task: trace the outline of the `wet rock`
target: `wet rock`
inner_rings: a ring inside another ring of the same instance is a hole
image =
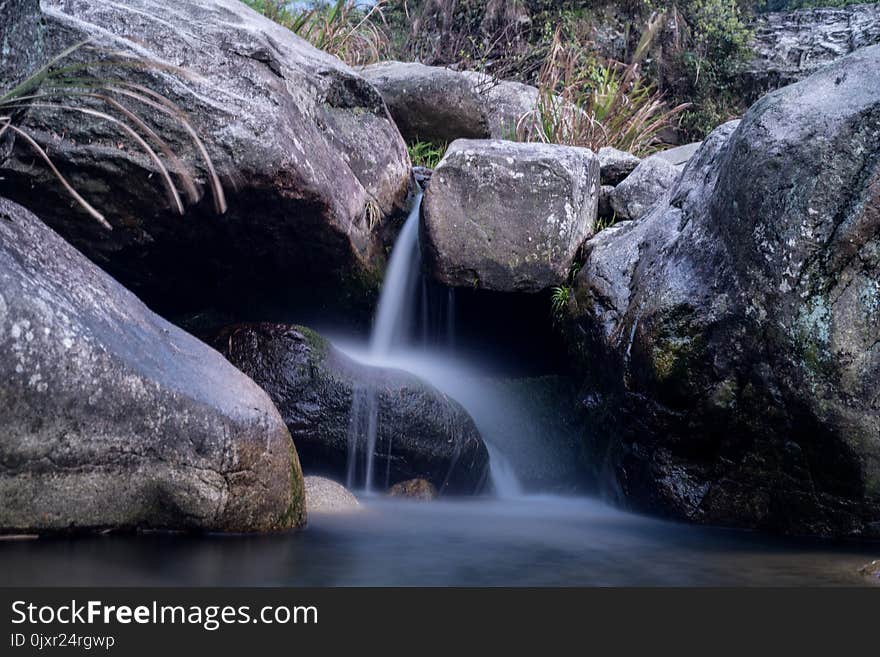
[[[612,208],[617,217],[623,220],[628,220],[641,218],[657,203],[661,200],[677,179],[681,170],[665,158],[655,155],[641,161],[631,174],[615,187],[610,197]]]
[[[415,479],[397,483],[389,489],[389,496],[394,497],[405,498],[420,501],[430,501],[436,499],[437,495],[437,490],[429,481],[422,479]]]
[[[423,202],[422,237],[427,266],[436,279],[449,286],[506,291],[536,292],[564,282],[574,258],[583,241],[593,233],[597,212],[599,185],[599,166],[597,157],[587,149],[542,144],[473,140],[458,140],[452,144],[436,170]]]
[[[376,287],[384,261],[384,246],[379,234],[386,217],[404,211],[410,179],[406,147],[376,90],[350,68],[235,0],[134,0],[122,3],[106,0],[44,1],[46,53],[57,54],[70,44],[89,36],[93,47],[136,57],[147,65],[102,68],[112,80],[144,86],[176,103],[204,141],[224,184],[229,210],[218,217],[208,191],[208,173],[189,134],[174,120],[150,106],[118,93],[116,98],[151,124],[175,153],[194,168],[198,186],[194,204],[181,192],[188,209],[185,218],[170,210],[156,166],[110,122],[64,112],[34,111],[28,113],[27,130],[51,151],[53,160],[88,200],[105,214],[115,230],[105,231],[81,211],[24,144],[19,143],[0,184],[0,192],[46,218],[59,233],[152,306],[184,313],[215,305],[251,303],[254,288],[264,296],[291,294],[355,303]],[[100,59],[102,50],[80,49],[71,60],[77,62]],[[99,103],[101,110],[117,111]]]
[[[268,396],[212,349],[152,313],[144,305],[22,207],[0,199],[0,426],[0,533],[39,533],[113,529],[178,529],[243,532],[285,529],[303,523],[305,514],[301,472],[290,435]]]
[[[361,68],[361,74],[378,89],[405,139],[411,141],[449,142],[459,138],[481,138],[510,139],[515,134],[520,119],[536,107],[539,93],[535,87],[515,82],[501,81],[487,75],[471,71],[457,71],[447,68],[408,62],[388,61]]]
[[[472,420],[457,403],[414,376],[395,370],[368,366],[351,359],[314,332],[301,327],[275,324],[235,325],[223,330],[213,344],[236,366],[256,381],[271,396],[290,430],[306,471],[344,481],[349,479],[349,436],[357,438],[356,461],[352,480],[360,487],[365,480],[368,426],[376,424],[372,487],[383,490],[398,482],[418,478],[429,480],[441,494],[470,494],[483,490],[488,477],[488,453]]]
[[[748,111],[741,123],[724,125],[709,136],[665,201],[642,220],[601,233],[590,243],[575,295],[579,319],[570,334],[584,357],[585,386],[601,390],[606,403],[592,415],[592,447],[608,490],[635,506],[699,522],[750,527],[801,534],[876,536],[880,514],[880,291],[880,45],[858,51],[803,81],[765,96]]]
[[[315,476],[305,476],[304,481],[306,506],[308,514],[343,513],[356,511],[361,507],[357,499],[350,491],[340,484],[327,478]]]
[[[597,154],[600,166],[600,174],[601,184],[604,186],[608,185],[612,186],[616,185],[626,178],[638,165],[642,160],[633,154],[610,147],[601,147]]]
[[[759,14],[753,23],[754,37],[751,45],[754,56],[741,74],[751,98],[755,99],[765,92],[800,80],[836,60],[860,48],[880,43],[880,6],[876,3],[864,3],[840,8],[820,8]]]

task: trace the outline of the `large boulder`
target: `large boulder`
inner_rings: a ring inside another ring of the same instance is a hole
[[[406,148],[377,91],[351,69],[236,0],[132,0],[124,3],[107,0],[44,1],[46,53],[53,55],[88,36],[92,42],[69,57],[74,62],[135,58],[141,64],[99,67],[92,70],[118,90],[124,84],[141,85],[173,102],[201,137],[223,182],[229,211],[218,217],[208,189],[208,172],[190,135],[176,118],[130,96],[132,89],[105,93],[141,116],[196,174],[198,201],[190,205],[180,184],[187,210],[185,218],[170,209],[155,163],[113,123],[90,116],[38,108],[29,112],[26,127],[88,201],[105,214],[114,231],[108,232],[84,214],[20,139],[0,181],[0,191],[40,215],[84,253],[153,306],[174,311],[251,301],[256,288],[265,296],[300,289],[316,298],[363,298],[363,288],[375,290],[384,261],[382,218],[399,213],[406,202],[410,177]],[[114,107],[103,102],[61,95],[60,102],[94,106],[128,122],[150,142],[172,171],[175,167],[146,132]],[[320,285],[335,291],[332,296],[320,292]]]
[[[689,164],[667,200],[644,218],[602,233],[588,244],[587,260],[577,280],[574,338],[583,357],[586,384],[599,392],[589,396],[593,455],[608,489],[635,506],[695,521],[819,535],[880,535],[880,129],[880,48],[862,49],[799,83],[767,95],[749,110],[740,124],[726,124],[712,133]]]
[[[458,140],[452,144],[434,174],[423,201],[422,246],[428,266],[435,278],[446,285],[499,291],[537,292],[564,282],[580,246],[594,231],[599,197],[599,165],[597,157],[587,149],[555,145],[475,140]]]
[[[44,63],[43,40],[43,27],[39,0],[3,0],[0,4],[0,54],[0,94],[7,92],[24,78],[36,71]]]
[[[215,351],[160,318],[20,206],[0,198],[0,427],[0,533],[43,533],[121,528],[181,529],[242,532],[278,530],[302,524],[305,517],[302,476],[290,434],[268,396]]]
[[[771,12],[757,15],[753,23],[754,35],[751,45],[753,57],[741,73],[747,92],[753,99],[768,90],[798,81],[839,58],[861,48],[880,43],[880,4],[867,2],[844,7],[811,8],[785,12]]]
[[[535,87],[516,82],[504,81],[473,71],[457,71],[447,68],[407,62],[388,61],[361,68],[362,75],[378,89],[405,139],[412,141],[449,142],[459,138],[512,138],[522,117],[537,108],[538,91]]]
[[[667,192],[674,184],[681,172],[681,168],[663,156],[657,154],[642,160],[628,176],[614,188],[610,195],[611,208],[619,220],[628,220],[641,218],[657,203],[662,200]]]
[[[369,427],[376,427],[371,487],[382,490],[399,482],[417,478],[427,479],[443,494],[468,494],[481,491],[488,482],[488,453],[470,416],[455,402],[411,374],[365,365],[346,356],[313,331],[301,327],[273,324],[229,326],[218,335],[214,344],[231,362],[261,385],[275,402],[293,436],[305,470],[317,474],[363,486]]]

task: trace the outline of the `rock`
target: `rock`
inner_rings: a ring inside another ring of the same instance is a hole
[[[406,498],[420,501],[430,501],[436,499],[437,495],[437,490],[430,482],[424,479],[415,479],[397,483],[389,489],[389,496],[394,497]]]
[[[740,124],[723,125],[708,137],[665,202],[641,220],[601,233],[590,242],[574,295],[579,318],[569,332],[584,360],[584,384],[602,399],[591,419],[590,447],[608,490],[633,506],[699,522],[813,535],[878,536],[880,511],[880,195],[880,45],[859,50],[801,82],[765,96],[748,111]]]
[[[553,145],[496,141],[458,140],[450,146],[436,170],[424,197],[422,226],[423,250],[429,269],[437,280],[447,285],[501,291],[536,292],[564,282],[578,249],[594,230],[598,204],[599,166],[597,157],[587,149]]]
[[[611,195],[611,205],[617,217],[622,220],[637,219],[645,215],[657,202],[661,200],[675,182],[680,173],[680,169],[664,158],[656,155],[643,159],[628,177],[617,185]]]
[[[35,72],[44,62],[43,41],[43,30],[39,0],[3,0],[0,10],[3,19],[0,25],[0,75],[0,94],[7,92],[29,75]]]
[[[863,578],[872,584],[876,585],[880,585],[880,560],[874,560],[859,568],[858,572]]]
[[[615,188],[610,185],[600,185],[597,208],[597,213],[598,219],[605,221],[613,220],[614,215],[614,210],[612,206],[611,199],[613,192]]]
[[[600,176],[601,184],[613,186],[618,184],[628,176],[638,165],[641,161],[641,158],[627,152],[610,147],[601,147],[597,153],[600,166]]]
[[[152,68],[133,66],[104,69],[113,80],[143,85],[175,102],[201,136],[223,181],[229,210],[218,217],[207,189],[207,173],[189,135],[165,114],[120,93],[117,99],[142,116],[195,171],[201,198],[181,217],[169,208],[155,165],[110,122],[74,114],[31,110],[27,123],[28,131],[49,148],[54,161],[88,200],[105,214],[115,229],[109,233],[77,208],[71,209],[71,199],[21,142],[0,183],[0,192],[45,217],[61,235],[152,306],[182,313],[214,306],[252,303],[255,288],[264,296],[299,293],[313,298],[355,302],[376,289],[385,258],[379,230],[386,216],[400,214],[406,203],[410,177],[407,150],[377,91],[352,70],[236,0],[132,0],[124,3],[107,0],[44,1],[47,53],[54,54],[88,35],[94,47],[135,56]],[[72,61],[102,58],[92,49],[81,49]]]
[[[876,3],[866,3],[837,8],[821,8],[759,14],[753,22],[754,36],[751,46],[754,56],[740,74],[751,100],[770,90],[798,81],[841,57],[861,48],[880,43],[880,6]]]
[[[304,480],[306,507],[309,515],[315,514],[338,513],[350,512],[359,510],[360,504],[355,496],[342,485],[324,477],[312,476],[306,476]]]
[[[413,175],[416,182],[423,191],[430,182],[433,174],[433,170],[426,167],[418,166],[413,167]]]
[[[510,138],[515,134],[519,120],[526,114],[534,110],[537,104],[538,92],[535,87],[516,82],[503,81],[472,71],[457,71],[447,68],[406,62],[388,61],[361,68],[361,74],[378,89],[405,139],[410,142],[424,141],[444,143],[460,138]]]
[[[4,94],[38,69],[44,60],[43,43],[43,29],[39,4],[39,0],[3,0],[0,10],[1,19],[0,26],[0,95]],[[4,163],[12,149],[14,134],[10,129],[0,136],[0,166]],[[25,112],[20,108],[12,111],[13,117],[17,123]]]
[[[398,482],[421,477],[433,483],[441,494],[470,494],[483,490],[488,476],[488,453],[472,420],[458,404],[412,375],[400,371],[364,365],[346,356],[317,334],[305,328],[275,324],[234,325],[221,332],[213,344],[234,364],[256,381],[275,402],[294,438],[302,463],[308,472],[325,475],[338,480],[347,480],[349,472],[349,436],[353,433],[358,439],[354,480],[363,486],[367,427],[371,422],[371,409],[375,409],[377,431],[374,449],[373,487],[383,490]]]
[[[664,159],[674,165],[678,166],[686,164],[700,148],[702,142],[691,143],[666,149],[655,154],[656,157]]]
[[[157,316],[22,207],[0,199],[0,425],[0,533],[42,533],[109,529],[178,529],[239,532],[280,530],[303,524],[305,514],[300,466],[290,435],[267,395],[213,350]]]

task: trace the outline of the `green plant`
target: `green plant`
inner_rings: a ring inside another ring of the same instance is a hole
[[[572,293],[571,288],[567,285],[556,286],[552,289],[551,300],[551,309],[554,321],[559,322],[564,318]]]
[[[166,116],[190,136],[207,169],[216,211],[222,214],[226,209],[225,197],[221,183],[205,147],[183,111],[169,99],[142,85],[110,78],[108,72],[114,68],[160,68],[182,72],[181,70],[115,54],[111,57],[90,47],[88,40],[69,47],[0,97],[0,136],[9,131],[22,140],[33,150],[76,202],[93,218],[110,231],[112,227],[103,215],[78,193],[57,168],[46,151],[19,121],[27,113],[53,111],[75,114],[88,120],[104,121],[111,124],[145,153],[157,170],[171,206],[178,214],[184,214],[185,206],[179,186],[190,203],[198,202],[199,195],[192,172],[149,123],[126,103],[136,103]],[[83,61],[72,61],[71,56],[85,50],[91,51]]]
[[[661,143],[660,135],[688,105],[683,104],[670,108],[664,103],[663,96],[641,78],[638,60],[626,65],[597,59],[593,53],[568,42],[562,30],[558,29],[538,80],[539,98],[536,109],[521,118],[516,135],[521,140],[582,146],[597,150],[604,146],[610,146],[638,154],[645,154],[655,150]],[[639,51],[644,52],[645,47],[640,46]]]
[[[423,141],[418,141],[408,146],[409,155],[413,166],[421,166],[430,169],[434,169],[442,159],[447,149],[447,144]]]
[[[335,0],[331,2],[314,2],[308,7],[297,11],[290,8],[290,3],[285,0],[245,0],[246,4],[271,19],[286,27],[318,48],[338,57],[350,65],[364,65],[376,62],[386,56],[390,48],[390,37],[386,29],[383,11],[389,0],[370,2],[363,0]]]

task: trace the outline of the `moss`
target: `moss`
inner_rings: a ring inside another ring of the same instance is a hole
[[[306,524],[307,520],[307,515],[304,484],[304,480],[297,452],[291,440],[290,447],[291,471],[291,502],[288,508],[280,520],[280,524],[279,529],[286,529],[300,527]]]

